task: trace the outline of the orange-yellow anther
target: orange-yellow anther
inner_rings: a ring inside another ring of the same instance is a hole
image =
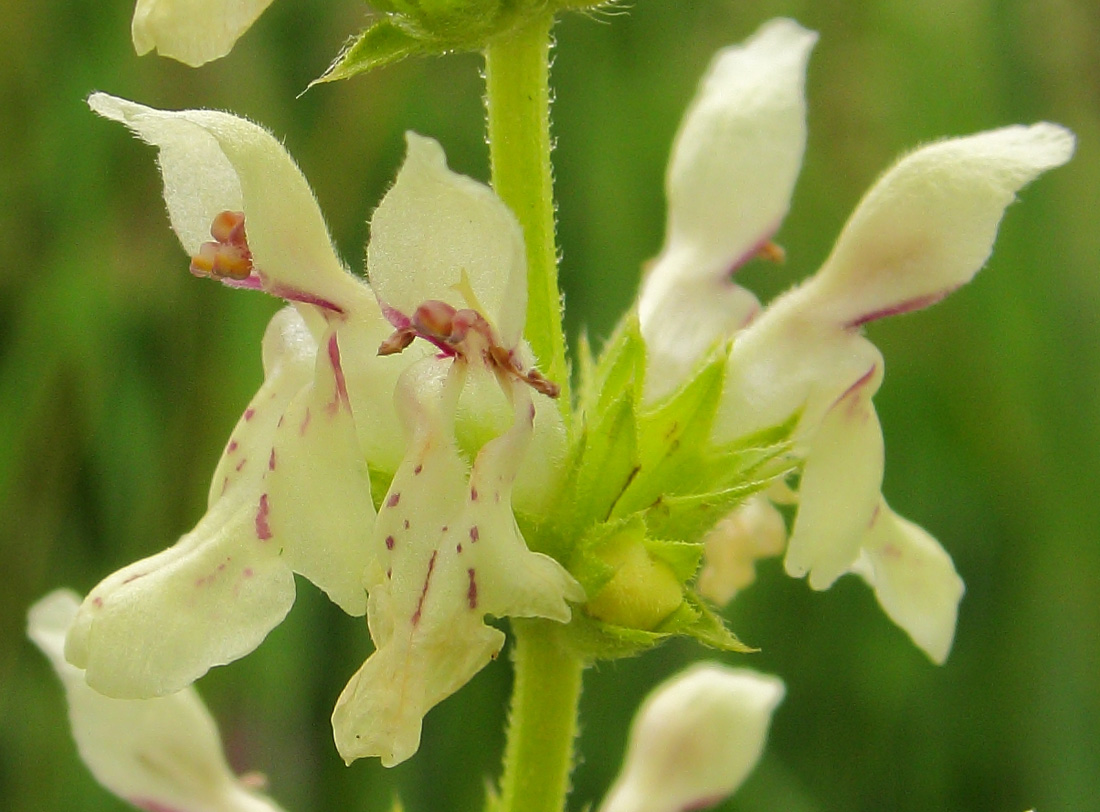
[[[218,242],[223,244],[247,246],[244,228],[244,216],[242,212],[224,211],[215,216],[210,229],[211,236]]]
[[[215,216],[210,231],[214,241],[204,243],[200,246],[199,253],[192,258],[190,266],[191,273],[201,276],[242,280],[251,275],[253,267],[252,257],[246,238],[243,212],[224,211]]]
[[[785,250],[777,244],[769,240],[762,244],[757,250],[756,255],[761,258],[776,263],[781,263],[785,261],[786,255]]]

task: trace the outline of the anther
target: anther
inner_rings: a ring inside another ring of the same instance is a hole
[[[756,256],[762,259],[779,264],[784,262],[786,258],[785,250],[781,246],[769,240],[762,243],[756,252]]]
[[[244,216],[242,212],[224,211],[216,215],[212,223],[210,232],[215,241],[203,243],[200,247],[199,253],[192,258],[190,265],[190,272],[198,276],[242,280],[250,276],[253,268],[252,259],[245,232]]]

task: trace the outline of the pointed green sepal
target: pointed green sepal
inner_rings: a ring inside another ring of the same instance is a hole
[[[651,409],[644,410],[638,417],[638,470],[622,498],[617,502],[614,515],[626,515],[653,505],[663,494],[682,494],[713,486],[713,480],[701,477],[700,455],[707,445],[725,377],[727,347],[722,347],[714,353],[710,360],[678,390]]]
[[[392,17],[385,17],[371,24],[348,44],[322,76],[310,83],[310,87],[317,84],[347,79],[360,73],[397,62],[409,56],[430,54],[438,52],[431,42],[415,35],[401,25]]]
[[[662,623],[658,631],[672,635],[688,636],[707,646],[725,651],[744,653],[757,651],[739,640],[726,626],[722,618],[705,604],[693,591],[688,590],[684,596],[683,601],[677,611]]]
[[[637,469],[635,400],[632,392],[627,390],[592,422],[586,421],[574,446],[572,464],[573,475],[569,484],[563,491],[562,508],[556,514],[565,518],[566,524],[560,528],[560,535],[567,539],[578,539],[593,524],[605,522],[611,515],[616,502],[629,484]]]
[[[586,338],[582,343],[580,399],[580,411],[590,421],[597,415],[606,410],[611,402],[629,392],[635,402],[640,401],[644,382],[646,356],[644,343],[636,315],[631,313],[622,320],[603,348],[598,361],[593,361],[590,347]]]
[[[581,611],[577,611],[563,634],[573,651],[585,661],[611,660],[634,656],[654,647],[668,639],[671,635],[667,633],[648,631],[621,626],[594,618]]]

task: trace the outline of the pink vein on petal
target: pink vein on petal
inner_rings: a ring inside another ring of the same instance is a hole
[[[877,364],[873,364],[867,372],[849,386],[833,403],[830,407],[830,411],[864,386],[871,380],[877,369]]]
[[[350,412],[350,403],[345,376],[341,365],[339,345],[335,333],[330,336],[328,343],[328,355],[333,368],[336,386],[336,396],[334,402],[328,405],[330,414],[335,414],[341,403],[347,406]]]
[[[411,619],[411,624],[414,626],[418,625],[422,612],[423,604],[428,591],[433,573],[438,551],[433,551],[428,563],[428,567],[421,593],[419,597],[416,609]]]
[[[884,308],[864,314],[844,325],[848,329],[854,329],[881,318],[903,314],[926,308],[945,298],[959,287],[955,286],[944,290],[921,296]]]

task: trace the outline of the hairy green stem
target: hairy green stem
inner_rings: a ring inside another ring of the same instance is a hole
[[[514,638],[513,656],[515,677],[504,761],[500,803],[494,812],[560,812],[564,810],[569,787],[569,777],[574,763],[573,746],[577,731],[577,713],[582,681],[583,661],[559,644],[560,627],[552,621],[514,619],[512,623]]]
[[[541,372],[562,387],[562,413],[568,412],[568,373],[557,272],[552,168],[550,160],[551,140],[549,129],[549,66],[553,15],[548,13],[494,42],[486,50],[486,101],[492,184],[496,192],[517,216],[524,233],[527,254],[528,302],[525,334],[535,354]]]

